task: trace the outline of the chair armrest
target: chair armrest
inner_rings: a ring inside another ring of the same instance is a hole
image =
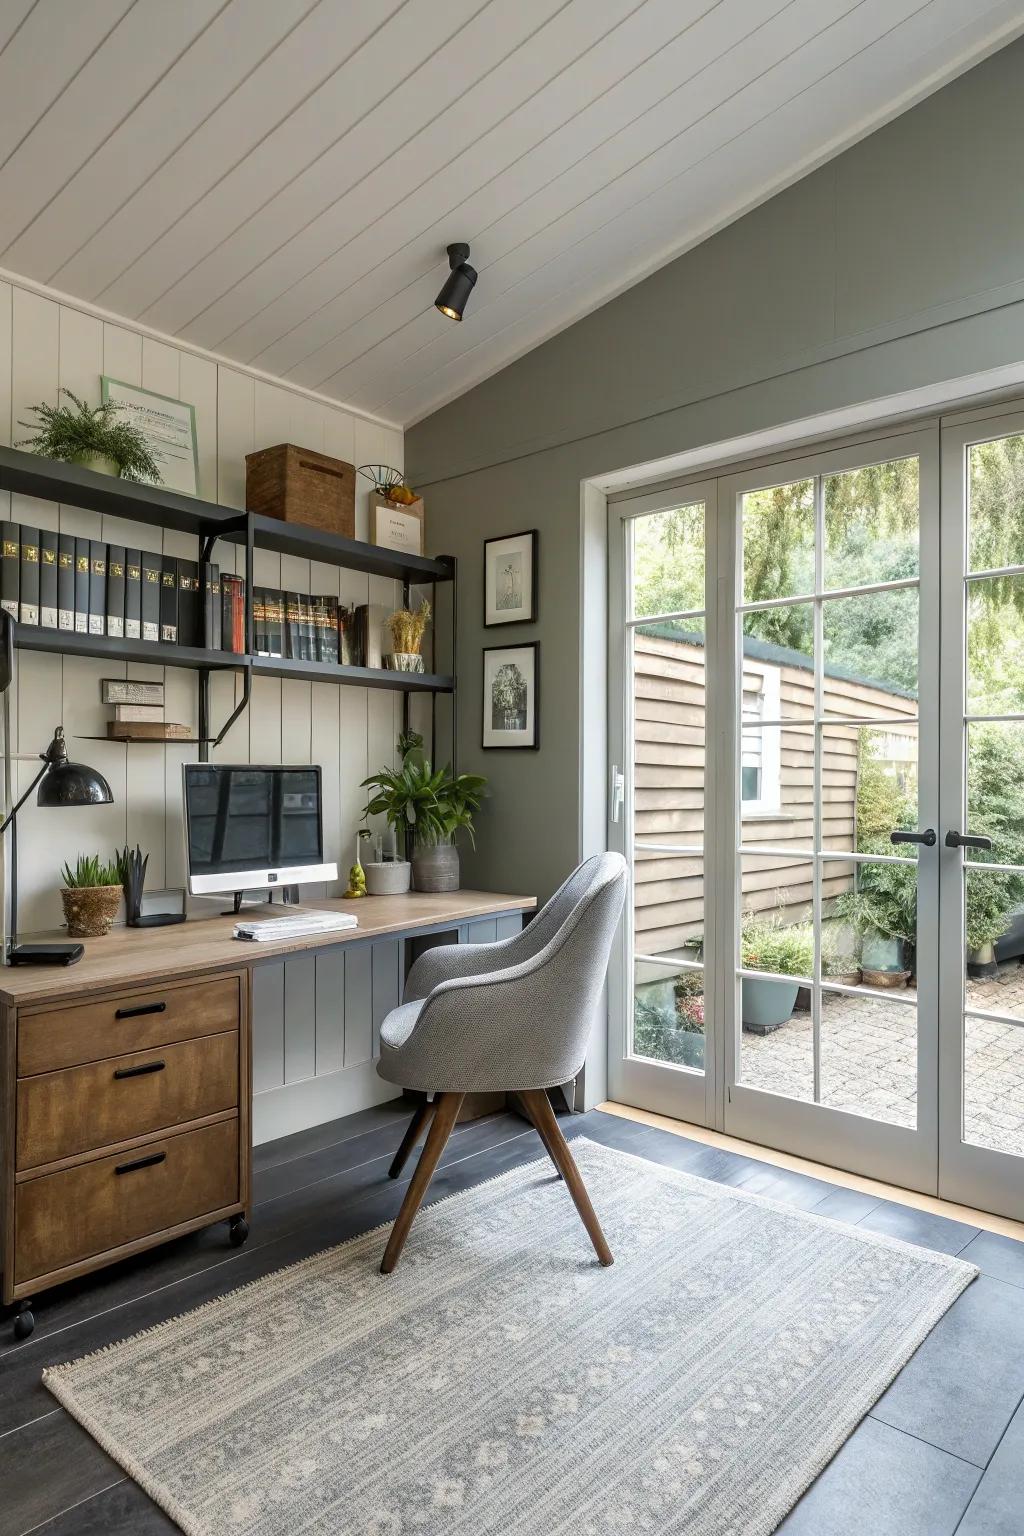
[[[436,946],[422,953],[414,963],[407,978],[403,996],[406,1002],[423,999],[442,983],[461,978],[475,977],[508,968],[530,957],[537,946],[529,942],[529,925],[520,932],[505,940],[482,944],[446,944]]]

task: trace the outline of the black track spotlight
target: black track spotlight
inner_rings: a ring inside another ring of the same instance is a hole
[[[455,243],[447,247],[450,269],[450,273],[435,301],[435,307],[445,316],[456,321],[462,321],[464,310],[477,280],[477,271],[467,263],[471,248],[465,243]]]

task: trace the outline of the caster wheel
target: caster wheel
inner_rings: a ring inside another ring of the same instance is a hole
[[[20,1341],[27,1339],[34,1331],[35,1322],[34,1315],[29,1307],[23,1306],[14,1319],[13,1330],[15,1338]]]
[[[245,1242],[249,1234],[249,1226],[245,1218],[239,1215],[231,1219],[229,1229],[229,1236],[232,1246],[239,1246]]]

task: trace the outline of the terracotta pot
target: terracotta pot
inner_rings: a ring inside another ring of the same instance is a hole
[[[66,923],[69,935],[76,938],[102,936],[109,932],[117,912],[122,894],[121,885],[90,887],[64,888],[61,893]]]

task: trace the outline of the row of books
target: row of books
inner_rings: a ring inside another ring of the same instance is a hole
[[[168,643],[240,654],[245,650],[244,621],[245,583],[241,577],[221,572],[217,565],[117,545],[68,534],[7,522],[0,524],[0,607],[19,623],[83,634]]]
[[[19,623],[90,635],[168,643],[241,655],[245,652],[245,580],[212,564],[145,551],[10,522],[0,523],[0,607]],[[258,655],[372,667],[382,666],[379,627],[371,622],[369,605],[343,606],[335,596],[304,594],[260,586],[253,589],[254,647]]]
[[[313,595],[258,586],[253,591],[254,647],[258,655],[375,668],[383,666],[380,622],[373,622],[369,604],[345,606],[333,595]]]

